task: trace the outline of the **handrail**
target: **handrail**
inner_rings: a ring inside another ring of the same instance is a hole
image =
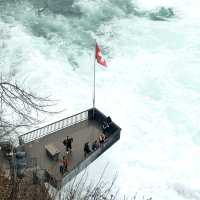
[[[26,143],[28,143],[32,141],[40,138],[49,134],[67,127],[77,123],[88,119],[88,112],[90,109],[84,111],[66,118],[60,120],[52,123],[45,126],[29,132],[24,134],[20,136],[19,135],[19,139],[20,145]]]

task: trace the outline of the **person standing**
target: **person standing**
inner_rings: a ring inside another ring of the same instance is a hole
[[[86,142],[84,145],[84,157],[86,158],[89,153],[91,153],[90,147],[89,146],[89,142]]]
[[[67,153],[69,149],[70,153],[72,152],[72,148],[73,138],[71,137],[70,139],[69,136],[67,136],[67,141],[66,139],[67,145]]]
[[[66,156],[63,156],[63,161],[64,171],[68,171],[68,161]]]
[[[68,151],[67,140],[66,138],[65,140],[64,138],[63,143],[66,149],[66,151]],[[68,136],[67,135],[67,137],[68,137]]]
[[[59,167],[60,173],[63,174],[64,174],[64,165],[63,160],[60,160]]]

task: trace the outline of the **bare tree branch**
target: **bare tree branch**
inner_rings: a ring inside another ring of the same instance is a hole
[[[11,133],[16,132],[19,128],[24,127],[28,127],[34,125],[41,122],[41,119],[39,119],[39,114],[53,114],[61,112],[53,112],[49,110],[51,106],[55,105],[57,103],[56,102],[49,99],[49,97],[40,97],[24,89],[15,82],[1,77],[0,86],[0,138]]]

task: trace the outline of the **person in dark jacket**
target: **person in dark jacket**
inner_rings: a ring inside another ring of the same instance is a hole
[[[97,140],[95,140],[92,145],[92,149],[94,152],[97,148],[98,149],[99,146]]]
[[[102,132],[105,133],[109,126],[107,122],[105,120],[102,125]]]
[[[89,146],[89,142],[87,142],[86,144],[85,142],[84,149],[84,156],[86,157],[91,151]]]
[[[64,167],[63,160],[60,160],[59,167],[61,175],[62,174],[64,174]]]
[[[72,152],[72,148],[73,138],[71,137],[70,139],[67,135],[67,151],[70,150],[68,151]]]
[[[66,148],[66,152],[68,153],[69,151],[71,153],[72,152],[72,148],[73,138],[71,137],[70,139],[69,136],[67,136],[67,138],[63,141],[63,145],[64,144]]]

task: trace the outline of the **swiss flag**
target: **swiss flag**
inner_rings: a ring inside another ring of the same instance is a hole
[[[96,52],[95,56],[98,63],[105,67],[107,67],[107,64],[105,60],[102,56],[100,50],[100,49],[97,43],[96,44]]]

